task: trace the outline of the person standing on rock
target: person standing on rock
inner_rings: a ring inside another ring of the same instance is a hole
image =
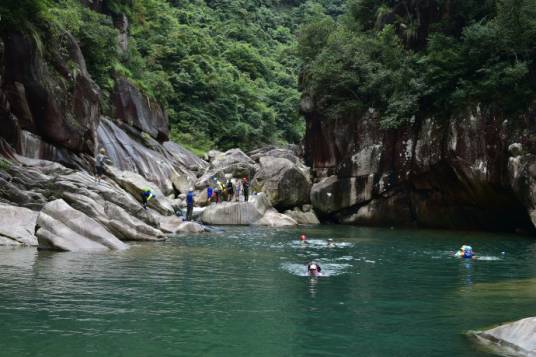
[[[105,148],[101,148],[99,152],[95,158],[95,168],[96,176],[95,174],[96,182],[99,183],[104,175],[105,169],[105,161],[107,160]]]
[[[187,209],[186,219],[187,221],[191,221],[192,220],[194,201],[194,195],[193,190],[191,187],[188,192],[186,197]]]
[[[240,196],[242,188],[241,180],[238,180],[237,184],[236,185],[236,191],[235,200],[238,202],[240,202]]]
[[[232,201],[232,200],[234,196],[234,186],[231,180],[232,179],[229,179],[226,186],[227,196],[227,201]]]
[[[244,177],[242,181],[242,186],[244,197],[244,201],[247,202],[248,202],[249,196],[249,185],[247,177]]]
[[[213,188],[209,185],[207,188],[207,201],[209,205],[212,201],[213,192]]]

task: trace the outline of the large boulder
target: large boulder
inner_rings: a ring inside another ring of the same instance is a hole
[[[141,202],[141,194],[145,188],[150,188],[155,195],[155,197],[149,201],[148,207],[152,208],[162,215],[173,215],[174,211],[170,201],[165,196],[155,185],[149,182],[139,174],[127,171],[122,171],[112,167],[108,167],[108,175],[120,186]]]
[[[257,172],[252,182],[252,189],[258,192],[264,192],[270,200],[273,206],[280,210],[302,205],[308,203],[310,194],[311,184],[309,176],[307,172],[291,161],[285,158],[277,158],[265,156],[260,158],[259,162],[260,168]]]
[[[37,246],[37,239],[34,235],[38,212],[33,211],[26,208],[8,205],[0,203],[0,238],[4,238],[0,241],[0,245],[18,245]]]
[[[524,319],[502,325],[489,330],[474,333],[478,341],[497,350],[502,355],[506,355],[536,357],[536,317],[530,317]]]
[[[37,224],[38,228],[36,232],[40,249],[45,249],[65,251],[92,251],[115,250],[122,250],[127,248],[127,246],[107,230],[98,222],[84,214],[74,209],[62,200],[55,200],[47,204],[40,213],[37,220]]]
[[[201,221],[206,224],[215,225],[249,225],[254,223],[263,217],[267,210],[271,208],[270,202],[264,194],[260,193],[258,195],[251,197],[249,202],[225,202],[218,204],[212,204],[204,210],[201,216]]]
[[[209,185],[213,184],[213,179],[216,178],[220,180],[224,180],[228,177],[240,178],[245,177],[253,177],[255,173],[255,162],[239,149],[231,149],[224,153],[215,152],[211,152],[211,154],[216,156],[211,161],[210,168],[206,170],[204,174],[199,178],[195,184],[196,189],[201,190],[205,188]]]
[[[105,209],[106,214],[109,220],[105,222],[105,226],[120,239],[124,241],[157,241],[164,240],[165,236],[163,232],[148,225],[135,217],[130,215],[122,208],[110,202],[106,202]]]
[[[218,154],[211,162],[211,166],[214,168],[222,168],[238,164],[247,164],[252,165],[255,163],[252,159],[239,149],[230,149],[224,153]]]
[[[275,209],[271,209],[264,213],[263,217],[254,223],[254,225],[266,226],[273,227],[287,227],[296,226],[297,222],[292,218],[284,214],[279,213]]]

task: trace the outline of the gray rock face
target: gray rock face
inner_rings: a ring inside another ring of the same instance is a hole
[[[179,164],[183,166],[189,170],[196,172],[201,172],[209,167],[209,163],[201,159],[191,152],[187,150],[183,147],[171,141],[163,142],[163,146],[168,152]]]
[[[20,32],[9,32],[2,35],[5,46],[2,86],[6,93],[13,119],[20,130],[25,130],[43,138],[48,142],[76,153],[93,154],[95,146],[95,128],[99,118],[99,90],[88,74],[85,61],[75,38],[67,32],[61,34],[63,47],[61,51],[51,48],[49,52],[51,58],[44,58],[40,52],[37,43],[31,35]],[[41,151],[42,158],[57,159],[45,151]],[[19,143],[11,142],[15,147]]]
[[[175,214],[170,201],[165,196],[155,185],[150,183],[141,176],[135,173],[127,171],[121,171],[109,166],[108,171],[111,178],[118,184],[126,190],[133,196],[141,202],[141,194],[146,187],[151,189],[155,194],[157,196],[150,200],[148,206],[154,209],[161,214],[166,216]]]
[[[313,225],[320,224],[320,222],[315,214],[315,213],[310,210],[305,212],[297,207],[292,210],[288,210],[284,212],[285,215],[290,217],[294,219],[298,224],[303,225]]]
[[[108,231],[100,224],[96,221],[82,213],[74,209],[62,200],[56,200],[47,204],[40,213],[37,222],[38,229],[36,233],[38,240],[40,249],[45,249],[65,251],[92,251],[115,250],[122,250],[128,247]]]
[[[126,79],[120,78],[116,80],[116,86],[113,94],[114,114],[117,118],[131,126],[148,134],[162,142],[167,141],[169,134],[169,124],[167,115],[159,105],[144,95],[133,85]]]
[[[260,168],[257,172],[253,180],[251,185],[253,189],[259,192],[264,192],[270,200],[273,206],[279,209],[284,209],[302,205],[309,202],[309,195],[311,187],[310,179],[307,171],[303,170],[296,164],[285,158],[277,158],[265,156],[260,158],[259,162]]]
[[[315,209],[322,214],[330,214],[355,205],[367,202],[372,199],[373,177],[369,176],[357,178],[358,177],[340,178],[336,176],[331,176],[313,185],[311,191],[311,201]]]
[[[432,117],[416,119],[415,123],[396,130],[383,130],[379,124],[381,117],[372,108],[366,112],[334,120],[327,120],[323,113],[311,112],[306,113],[307,127],[305,144],[307,163],[312,166],[315,180],[321,182],[312,189],[311,199],[315,209],[322,217],[343,223],[390,225],[396,217],[400,225],[410,226],[518,231],[534,229],[530,216],[533,204],[526,199],[531,196],[528,188],[532,179],[529,175],[530,158],[536,151],[532,138],[534,134],[534,116],[529,112],[520,119],[509,118],[488,108],[477,106],[446,120]],[[510,168],[519,173],[517,183],[512,185],[510,178],[517,176]]]
[[[249,202],[225,202],[218,204],[213,204],[207,207],[203,212],[201,216],[202,223],[213,225],[249,225],[254,223],[263,217],[267,210],[271,208],[270,202],[265,195],[261,193],[253,197],[251,197]]]
[[[38,212],[33,211],[22,207],[13,206],[0,203],[0,239],[0,245],[18,245],[37,246],[37,237],[34,235]]]
[[[474,333],[478,340],[482,343],[492,347],[498,351],[502,355],[510,355],[528,357],[536,357],[536,317],[530,317],[524,319],[502,325],[486,331],[478,332]]]
[[[106,118],[101,118],[97,131],[100,146],[105,148],[108,155],[114,166],[124,171],[130,171],[140,174],[149,181],[155,184],[166,194],[173,193],[173,186],[177,177],[184,178],[190,182],[175,188],[182,189],[188,185],[193,185],[196,181],[196,175],[192,170],[202,170],[209,165],[191,153],[175,144],[167,142],[162,145],[155,140],[125,125],[119,125]]]

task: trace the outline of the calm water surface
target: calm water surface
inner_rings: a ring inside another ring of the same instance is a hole
[[[135,244],[128,251],[117,253],[89,254],[38,252],[33,249],[0,249],[0,356],[376,356],[491,356],[465,336],[464,332],[536,314],[536,240],[527,237],[453,232],[371,229],[335,226],[323,226],[305,230],[311,242],[307,247],[297,241],[299,229],[281,230],[243,227],[226,229],[226,233],[174,238],[165,243]],[[468,242],[484,260],[462,261],[450,256],[451,251]],[[310,259],[319,262],[325,274],[318,278],[305,277],[305,265]],[[327,238],[333,238],[337,246],[326,248]]]

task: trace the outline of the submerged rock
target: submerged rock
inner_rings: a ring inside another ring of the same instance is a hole
[[[92,251],[115,250],[122,250],[127,248],[127,246],[107,230],[99,223],[81,212],[74,209],[62,200],[56,200],[46,204],[40,213],[37,220],[37,229],[36,233],[40,249],[44,249],[66,251]]]
[[[34,235],[37,218],[39,213],[26,208],[8,205],[0,203],[0,239],[0,245],[17,245],[38,246],[37,237]]]
[[[492,347],[497,350],[502,354],[529,357],[536,357],[536,317],[530,317],[524,319],[502,325],[489,330],[473,333],[479,342]]]
[[[293,218],[286,215],[278,212],[274,209],[270,209],[265,213],[263,217],[254,223],[256,225],[274,227],[285,227],[296,226],[297,222]]]

